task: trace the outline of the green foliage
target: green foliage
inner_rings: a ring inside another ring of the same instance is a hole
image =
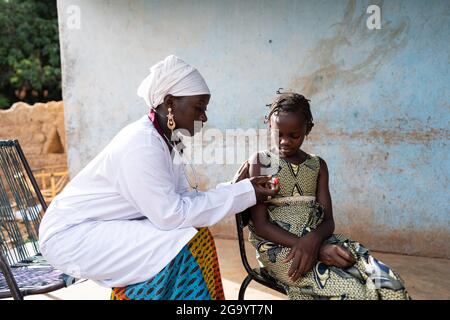
[[[15,101],[24,101],[28,103],[43,102],[51,100],[61,100],[61,72],[57,14],[56,0],[0,0],[0,108],[9,108]]]

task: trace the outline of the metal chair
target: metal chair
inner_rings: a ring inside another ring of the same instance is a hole
[[[47,293],[67,286],[76,282],[73,277],[66,275],[49,265],[39,252],[38,241],[38,230],[41,219],[47,208],[46,204],[23,152],[17,140],[0,140],[0,299],[12,297],[17,300],[21,300],[27,295]]]
[[[238,296],[238,300],[244,300],[245,291],[252,280],[253,280],[269,288],[277,291],[283,294],[287,294],[286,293],[285,289],[273,278],[269,275],[265,268],[252,268],[249,263],[246,254],[244,234],[243,231],[246,226],[247,228],[250,218],[250,213],[249,209],[248,209],[240,213],[236,214],[236,220],[238,240],[240,252],[241,259],[244,267],[248,274],[241,285]]]

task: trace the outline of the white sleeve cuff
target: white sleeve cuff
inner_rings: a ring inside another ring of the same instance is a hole
[[[234,214],[244,211],[248,208],[253,206],[257,203],[255,191],[253,186],[249,179],[245,179],[241,181],[232,185],[234,188],[234,193],[237,198],[235,202]]]
[[[233,184],[232,183],[231,179],[230,181],[220,183],[216,185],[216,189],[226,186],[231,185],[229,184]]]

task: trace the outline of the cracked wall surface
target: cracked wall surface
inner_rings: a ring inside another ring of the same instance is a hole
[[[450,2],[444,0],[429,2],[416,0],[382,1],[196,1],[114,1],[58,0],[63,71],[63,82],[69,167],[72,176],[91,160],[122,127],[146,113],[147,109],[135,93],[141,80],[147,75],[149,67],[169,54],[176,54],[197,67],[204,76],[212,92],[206,129],[265,128],[264,117],[268,111],[267,107],[280,87],[297,91],[307,96],[311,101],[315,125],[304,150],[319,155],[327,161],[330,173],[330,184],[337,232],[343,232],[374,250],[450,258],[449,193],[449,75]],[[219,164],[198,166],[202,188],[206,189],[232,177],[239,164],[230,165]],[[368,5],[379,4],[382,13],[381,30],[369,30],[366,25]],[[228,237],[235,237],[234,217],[229,217],[213,228],[215,233]],[[68,8],[72,4],[80,9],[80,29],[68,28]]]

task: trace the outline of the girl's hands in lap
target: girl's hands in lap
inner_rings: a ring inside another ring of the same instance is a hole
[[[355,257],[352,255],[350,251],[338,245],[332,244],[325,244],[321,246],[319,253],[319,260],[325,264],[331,266],[335,266],[341,268],[347,268],[354,265],[356,261]]]
[[[309,233],[304,236],[299,238],[295,245],[291,249],[285,260],[282,262],[287,263],[292,260],[291,266],[288,272],[288,275],[294,283],[296,281],[302,276],[303,276],[312,269],[315,264],[318,260],[318,254],[320,249],[321,243],[320,239],[315,236],[314,233]]]

